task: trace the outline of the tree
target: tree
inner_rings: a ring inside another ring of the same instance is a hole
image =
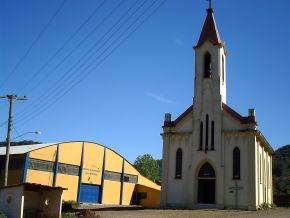
[[[281,195],[286,194],[289,192],[290,188],[290,182],[289,178],[290,174],[290,145],[286,145],[286,146],[281,147],[274,152],[273,157],[273,183],[274,195]]]
[[[135,168],[145,177],[155,182],[157,182],[160,180],[159,171],[160,171],[159,166],[156,160],[153,159],[152,155],[148,154],[143,154],[145,155],[138,156],[134,163]]]
[[[11,146],[24,145],[39,144],[43,144],[40,142],[38,142],[30,140],[22,140],[24,141],[11,142],[10,146],[11,144]],[[0,141],[0,147],[2,147],[6,146],[7,142],[5,141]]]

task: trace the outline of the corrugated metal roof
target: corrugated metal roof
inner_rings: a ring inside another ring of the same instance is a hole
[[[16,184],[10,185],[3,187],[5,186],[0,187],[0,189],[4,189],[13,187],[24,186],[25,190],[36,191],[54,190],[68,190],[68,188],[64,188],[59,186],[56,187],[45,185],[34,183],[19,183],[21,184]]]
[[[10,149],[10,154],[21,154],[29,152],[33,150],[34,150],[48,146],[56,144],[59,144],[57,143],[49,143],[45,144],[37,144],[25,145],[11,146]],[[6,153],[6,147],[0,147],[0,155],[5,155]]]

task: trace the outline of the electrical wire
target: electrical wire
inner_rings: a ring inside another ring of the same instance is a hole
[[[3,81],[0,86],[1,89],[6,83],[17,71],[26,58],[27,58],[35,46],[40,40],[51,24],[55,19],[59,13],[60,13],[64,6],[67,0],[63,0],[60,4],[56,11],[54,12],[52,16],[42,29],[35,39],[33,41],[24,54],[19,60],[14,67],[11,72],[7,75]]]
[[[149,14],[135,29],[134,27],[133,31],[129,34],[116,45],[108,54],[104,57],[93,67],[87,73],[83,75],[81,79],[77,81],[73,84],[64,92],[56,99],[54,99],[54,101],[48,105],[42,110],[40,110],[37,114],[31,115],[29,116],[31,117],[25,117],[25,119],[21,121],[22,125],[27,122],[37,117],[42,113],[44,112],[52,106],[58,101],[73,88],[82,81],[96,68],[101,64],[117,49],[126,41],[132,36],[132,34],[136,32],[156,11],[167,1],[165,0],[164,0]]]
[[[51,98],[55,97],[51,94],[55,93],[59,93],[59,89],[60,89],[65,86],[64,84],[68,82],[70,78],[78,73],[78,71],[75,71],[75,74],[71,74],[71,72],[77,64],[81,63],[82,60],[88,61],[89,60],[85,58],[87,57],[92,58],[93,56],[92,52],[96,46],[100,45],[102,47],[106,44],[99,41],[97,41],[86,53],[86,54],[79,59],[77,63],[72,66],[68,72],[59,79],[57,81],[51,88],[50,86],[50,91],[44,91],[42,95],[41,95],[33,102],[31,106],[37,105],[35,106],[39,107],[39,102],[43,100],[43,98],[47,100],[44,102],[48,102],[47,98],[51,95],[50,99]],[[126,22],[132,17],[132,14],[134,14],[145,4],[147,0],[143,0],[142,4],[140,4],[138,8],[131,14],[131,16],[127,17],[128,13],[135,7],[137,2],[139,1],[135,1],[122,15],[120,20],[119,18],[114,24],[106,33],[102,35],[101,39],[103,39],[122,21],[126,18],[127,18],[125,24],[122,25],[126,25]],[[32,112],[28,109],[27,109],[23,112],[18,114],[19,116],[26,112],[27,110],[30,114]],[[117,8],[116,6],[113,11],[114,11],[119,8],[117,4]],[[67,56],[71,55],[71,53],[70,52]],[[112,34],[110,35],[112,35],[116,33],[116,31]],[[59,66],[60,62],[59,64],[56,66]],[[107,19],[108,17],[104,18]],[[56,69],[52,70],[55,71]]]
[[[107,16],[100,21],[80,42],[72,49],[70,53],[63,58],[51,71],[52,74],[45,74],[43,78],[42,76],[42,79],[44,82],[47,81],[48,77],[57,72],[56,70],[63,64],[65,60],[69,58],[72,54],[72,52],[78,49],[84,42],[104,24],[112,15],[118,11],[120,7],[125,1],[121,0],[113,9],[113,10],[110,11]],[[32,105],[37,105],[39,104],[39,100],[41,100],[44,94],[42,96],[37,98]],[[25,111],[29,111],[29,109],[27,109],[17,114],[16,116],[20,116],[23,114],[25,114]],[[35,85],[37,86],[32,87],[31,91],[38,87],[41,83],[41,81],[40,81]],[[0,124],[0,127],[2,127],[8,123],[8,121],[4,121],[4,122]],[[134,5],[139,1],[135,1]]]
[[[67,39],[49,58],[42,66],[29,77],[26,82],[17,92],[16,92],[19,96],[21,93],[27,86],[32,84],[32,83],[41,72],[55,59],[58,55],[74,38],[89,22],[96,14],[102,7],[105,4],[106,0],[103,0],[92,12],[85,20]],[[25,94],[29,94],[32,89],[30,89],[29,93],[25,93]],[[37,85],[41,84],[38,81]],[[35,88],[34,86],[33,89]]]

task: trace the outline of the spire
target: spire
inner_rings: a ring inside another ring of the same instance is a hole
[[[207,16],[198,42],[197,47],[202,45],[206,40],[210,41],[213,45],[222,44],[222,42],[217,28],[213,13],[214,13],[213,8],[211,8],[211,1],[209,1],[210,6],[209,7],[207,10]]]

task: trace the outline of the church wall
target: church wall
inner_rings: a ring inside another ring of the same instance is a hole
[[[189,157],[188,155],[190,151],[190,139],[188,135],[187,137],[181,136],[171,136],[169,148],[169,163],[168,168],[167,191],[167,206],[172,207],[186,207],[187,203],[187,189],[188,191],[187,184],[187,174],[186,170],[188,169]],[[180,179],[176,179],[175,176],[176,156],[176,152],[178,148],[182,149],[183,158],[182,163],[182,178]],[[162,192],[163,190],[163,185],[162,187]]]
[[[162,186],[161,193],[161,207],[165,207],[167,206],[168,192],[168,182],[169,164],[169,154],[170,140],[170,136],[163,136],[163,143],[162,162],[162,177],[161,188]]]
[[[248,209],[248,205],[255,203],[255,195],[253,195],[253,199],[249,199],[249,192],[255,191],[253,189],[255,179],[252,177],[255,175],[253,171],[248,169],[253,169],[254,155],[253,150],[254,152],[254,136],[249,134],[235,132],[237,133],[228,132],[230,133],[225,133],[225,180],[224,192],[225,194],[225,208],[233,208]],[[237,180],[233,179],[233,151],[236,146],[240,149],[240,179]],[[239,189],[237,193],[235,189],[237,186]]]
[[[247,147],[248,145],[248,154],[249,158],[248,171],[248,178],[249,182],[248,187],[248,210],[256,210],[257,208],[256,198],[257,196],[257,186],[255,185],[257,180],[257,168],[254,166],[258,165],[256,163],[256,158],[255,158],[257,154],[256,150],[257,148],[256,140],[256,136],[252,133],[247,133],[249,139]]]
[[[192,131],[192,114],[189,115],[181,121],[178,124],[174,129],[175,132],[183,133],[187,133]]]
[[[220,51],[219,56],[219,60],[221,60],[219,65],[219,72],[220,72],[219,76],[221,77],[220,82],[221,92],[220,90],[222,98],[222,102],[226,103],[226,95],[227,97],[226,92],[226,57],[225,50],[223,49],[218,50]]]
[[[223,192],[223,182],[224,178],[223,173],[221,153],[222,148],[221,129],[222,131],[221,101],[227,97],[222,95],[223,92],[225,96],[225,89],[222,91],[223,87],[220,86],[221,58],[224,54],[223,48],[213,45],[207,41],[202,46],[195,50],[196,54],[195,59],[195,76],[196,74],[195,83],[194,110],[193,119],[194,120],[193,143],[192,168],[195,173],[193,192],[193,196],[194,203],[197,203],[198,188],[197,185],[197,174],[202,164],[207,161],[213,166],[216,172],[216,193],[215,201],[219,208],[224,204]],[[208,139],[209,137],[208,149],[211,149],[211,122],[214,121],[215,128],[214,143],[214,151],[208,150],[210,151],[205,152],[205,144],[206,136],[205,132],[206,128],[206,118],[207,114],[209,118],[209,124]],[[204,78],[204,56],[208,51],[211,56],[211,60],[212,72],[210,78]],[[199,152],[200,124],[201,120],[204,124],[203,145],[203,150]]]
[[[194,176],[192,181],[193,189],[193,196],[191,196],[192,202],[194,204],[198,204],[198,174],[200,169],[203,165],[203,164],[207,162],[211,164],[214,169],[216,177],[215,180],[215,203],[217,207],[222,209],[224,200],[223,195],[224,197],[223,193],[224,187],[223,189],[224,179],[224,171],[222,165],[221,167],[220,150],[216,149],[215,151],[210,151],[210,150],[205,153],[205,151],[193,150],[192,163],[192,170],[191,172]]]
[[[258,177],[257,181],[258,185],[258,190],[257,197],[258,195],[257,201],[257,205],[261,205],[264,203],[271,204],[273,203],[272,176],[272,157],[267,150],[266,150],[261,141],[257,140],[257,154],[256,158],[257,158]]]
[[[226,131],[235,131],[244,129],[246,128],[242,126],[239,120],[238,120],[232,116],[228,113],[224,111],[223,112],[223,130]]]

